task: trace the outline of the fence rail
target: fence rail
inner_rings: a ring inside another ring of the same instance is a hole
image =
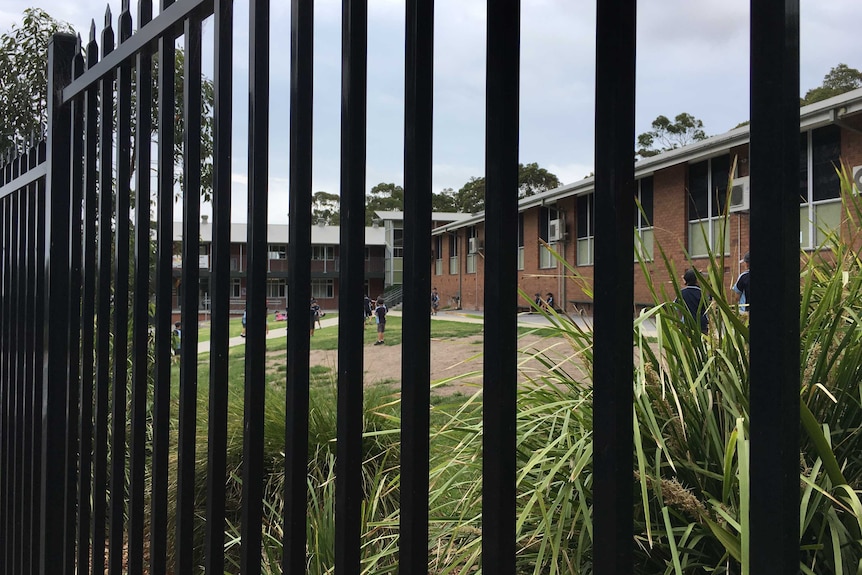
[[[150,1],[139,1],[136,32],[128,1],[114,27],[109,9],[98,42],[94,25],[85,46],[71,35],[55,35],[49,50],[49,120],[45,139],[0,162],[0,570],[4,573],[191,573],[199,563],[212,573],[225,573],[229,317],[231,312],[230,253],[234,6],[232,0],[164,0],[156,18]],[[776,256],[762,259],[759,273],[774,280],[751,317],[751,558],[754,573],[798,572],[798,397],[787,381],[799,380],[797,270],[798,202],[780,191],[792,188],[798,169],[798,0],[752,1],[751,74],[751,249]],[[596,165],[594,569],[599,574],[633,572],[631,318],[620,302],[632,300],[636,0],[608,0],[597,4]],[[485,284],[487,317],[485,382],[482,564],[485,573],[515,574],[516,375],[517,197],[520,3],[516,0],[488,2],[487,41]],[[401,573],[428,572],[429,374],[428,314],[433,102],[433,1],[406,1],[404,323],[400,549]],[[245,363],[240,572],[261,573],[266,325],[270,6],[267,0],[249,1],[248,243],[248,324]],[[175,123],[183,124],[183,285],[197,285],[201,195],[201,21],[212,14],[214,23],[213,227],[211,281],[212,324],[205,414],[198,414],[198,289],[182,290],[183,336],[178,380],[171,376]],[[340,294],[363,294],[367,6],[365,0],[344,0],[341,189]],[[335,564],[339,575],[359,574],[362,510],[363,324],[351,297],[340,299]],[[306,302],[310,299],[313,0],[292,0],[291,58],[289,302]],[[305,571],[310,340],[307,308],[300,307],[288,325],[283,571]],[[195,483],[202,472],[207,478],[203,544],[196,538]],[[179,37],[185,44],[183,99],[176,108],[174,46]],[[150,190],[151,149],[155,149],[156,190]],[[199,432],[207,435],[207,453],[194,452]],[[151,230],[150,203],[154,202],[155,236]]]

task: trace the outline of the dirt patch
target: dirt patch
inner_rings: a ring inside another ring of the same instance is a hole
[[[482,373],[485,360],[482,335],[455,339],[431,339],[431,382],[441,382],[434,389],[434,393],[440,395],[450,395],[458,392],[466,394],[474,392],[482,383]],[[518,372],[520,381],[538,378],[555,368],[565,372],[572,377],[583,377],[580,363],[568,341],[563,338],[544,338],[536,336],[525,336],[519,340]],[[401,381],[402,344],[378,346],[367,344],[364,348],[365,385],[388,384],[399,385]],[[338,350],[311,350],[310,365],[328,367],[334,375],[337,371]],[[544,362],[530,357],[536,352],[541,352],[546,358]]]

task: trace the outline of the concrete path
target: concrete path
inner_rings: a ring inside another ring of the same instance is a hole
[[[432,316],[432,321],[455,321],[478,324],[484,324],[484,311],[470,310],[441,310],[436,316]],[[519,313],[518,318],[518,325],[522,327],[535,328],[548,327],[552,325],[549,319],[538,313]],[[578,316],[570,318],[583,329],[588,330],[592,328],[593,317],[588,316]],[[284,325],[270,330],[266,339],[274,339],[286,336],[286,322]],[[338,317],[328,318],[321,319],[320,329],[338,325]],[[244,345],[245,338],[238,336],[229,339],[229,347]],[[208,353],[210,349],[210,341],[199,342],[198,349],[199,353]],[[401,317],[403,313],[399,310],[390,310],[387,314],[397,317]],[[644,327],[647,332],[654,331],[654,325],[650,324]]]

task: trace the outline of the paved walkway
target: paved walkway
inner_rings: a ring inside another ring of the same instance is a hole
[[[484,311],[474,310],[441,310],[436,316],[432,316],[432,321],[456,321],[468,323],[484,324]],[[550,320],[542,314],[536,313],[519,313],[518,318],[518,326],[537,328],[552,326]],[[576,316],[571,319],[585,330],[591,330],[593,318],[589,316]],[[274,328],[268,332],[267,339],[274,339],[286,336],[286,322],[283,327]],[[338,325],[338,317],[323,318],[319,329]],[[229,347],[244,345],[245,338],[238,336],[229,339]],[[210,340],[199,343],[198,349],[199,353],[208,353],[210,349]],[[402,317],[402,312],[398,310],[390,310],[387,314],[397,317]],[[655,330],[651,323],[646,329]]]

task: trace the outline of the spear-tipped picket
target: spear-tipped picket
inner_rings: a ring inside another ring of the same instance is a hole
[[[118,26],[120,38],[119,41],[121,44],[130,38],[132,33],[132,18],[130,8],[130,0],[122,0],[121,11],[118,22]]]
[[[139,30],[148,24],[152,20],[153,10],[153,4],[152,0],[139,0],[138,5],[138,28]]]
[[[96,28],[94,20],[91,20],[89,38],[86,50],[86,64],[88,69],[93,68],[99,60],[99,47],[96,38]]]

